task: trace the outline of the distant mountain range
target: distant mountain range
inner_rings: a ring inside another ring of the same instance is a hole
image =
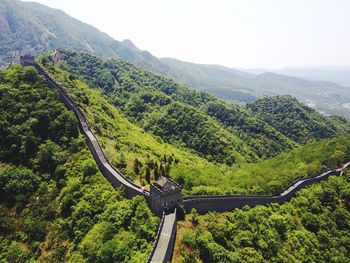
[[[248,73],[256,74],[257,75],[269,72],[291,76],[305,79],[313,81],[317,81],[317,80],[333,82],[345,86],[350,87],[350,67],[339,67],[326,66],[322,67],[304,68],[293,67],[278,69],[269,70],[263,69],[241,69]]]
[[[206,91],[226,100],[244,103],[250,102],[259,97],[273,95],[291,95],[326,114],[339,114],[350,118],[350,110],[347,105],[350,101],[350,89],[337,84],[325,81],[312,81],[283,75],[294,75],[298,77],[303,77],[313,80],[325,79],[335,81],[335,78],[319,78],[323,73],[304,73],[291,69],[273,73],[264,72],[258,75],[217,65],[204,65],[185,62],[170,58],[157,58],[147,51],[143,51],[136,47],[130,40],[118,41],[101,32],[94,27],[79,21],[69,16],[62,11],[50,8],[37,3],[22,2],[17,0],[0,0],[0,67],[18,59],[19,54],[28,53],[38,54],[59,48],[64,48],[79,51],[91,52],[101,56],[115,56],[120,57],[136,65],[171,77],[189,87]],[[347,79],[347,69],[343,70],[344,80],[339,82],[344,84],[349,83]]]

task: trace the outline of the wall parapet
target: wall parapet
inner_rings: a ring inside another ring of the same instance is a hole
[[[173,213],[166,214],[164,211],[155,241],[153,247],[149,256],[146,263],[165,263],[171,261],[176,236],[177,224],[177,208]]]
[[[273,203],[283,203],[290,200],[294,196],[296,192],[305,187],[318,182],[328,179],[332,175],[338,176],[342,174],[344,169],[348,167],[350,163],[345,163],[342,168],[334,170],[330,170],[316,176],[307,178],[300,178],[292,183],[279,194],[275,195],[214,195],[188,196],[184,197],[183,204],[186,212],[189,213],[193,208],[196,209],[199,214],[201,214],[212,211],[221,212],[231,211],[236,208],[241,208],[246,205],[252,206],[261,205],[267,205]]]
[[[161,233],[163,226],[165,218],[165,212],[163,212],[159,226],[157,232],[156,237],[153,243],[152,249],[148,257],[146,262],[149,263],[150,263],[158,244]]]

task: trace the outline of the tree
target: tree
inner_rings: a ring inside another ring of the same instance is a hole
[[[135,161],[134,159],[133,170],[136,175],[139,175],[140,171],[140,167],[139,166],[140,164],[138,159],[136,157]]]
[[[154,167],[154,178],[156,182],[159,178],[158,165],[158,164],[159,163],[155,162]]]
[[[162,164],[161,162],[160,166],[159,170],[160,168],[160,175],[165,177],[166,175],[165,170]]]
[[[346,153],[342,152],[344,151],[336,150],[332,156],[330,157],[329,162],[330,165],[336,167],[340,165],[344,162],[347,157]]]
[[[31,170],[22,166],[17,167],[13,166],[7,166],[0,169],[0,199],[8,203],[12,204],[17,203],[21,204],[25,202],[32,193],[37,190],[40,182],[40,177]]]
[[[165,166],[165,174],[168,178],[170,174],[170,167],[169,163],[166,163]]]
[[[90,159],[88,159],[84,161],[82,165],[83,169],[83,172],[84,178],[94,175],[98,170],[97,166],[94,160]]]
[[[118,167],[121,168],[125,168],[127,165],[125,156],[123,152],[121,152],[119,158],[118,163]]]
[[[149,185],[150,183],[150,169],[147,165],[146,167],[145,176],[145,180],[146,180]]]
[[[65,156],[65,152],[61,149],[62,148],[50,140],[48,140],[39,146],[39,148],[35,161],[35,163],[39,170],[44,173],[51,173],[55,170],[58,165],[64,163],[66,158]]]
[[[197,225],[198,225],[199,221],[199,215],[196,210],[197,209],[192,208],[191,211],[191,220],[192,224]]]
[[[148,165],[150,169],[154,169],[154,161],[152,159],[149,161],[149,165]]]

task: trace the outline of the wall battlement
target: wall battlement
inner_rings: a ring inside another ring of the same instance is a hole
[[[35,64],[35,57],[30,55],[22,55],[24,56],[20,56],[20,65],[23,66],[31,66]]]
[[[164,212],[168,213],[173,211],[182,204],[183,199],[182,197],[181,186],[174,181],[169,178],[165,177],[160,177],[157,181],[153,182],[151,186],[149,198],[149,205],[153,213],[160,215]]]

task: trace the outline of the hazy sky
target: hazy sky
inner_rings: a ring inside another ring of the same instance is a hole
[[[34,0],[49,6],[61,9],[73,17],[93,25],[118,40],[130,39],[140,48],[146,50],[159,57],[172,57],[191,62],[226,65],[231,67],[268,68],[277,68],[293,66],[316,66],[327,65],[350,66],[350,0],[344,0],[168,0]]]

